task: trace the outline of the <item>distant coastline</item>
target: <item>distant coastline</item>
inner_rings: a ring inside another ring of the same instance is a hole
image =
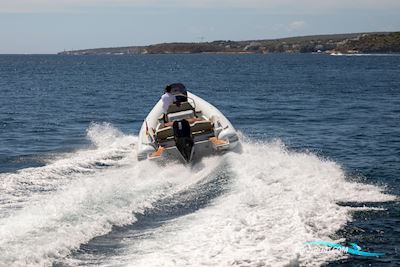
[[[179,42],[173,43],[164,43],[145,46],[135,46],[87,49],[66,51],[58,53],[60,55],[123,55],[146,54],[187,54],[210,53],[238,54],[273,53],[316,53],[339,54],[380,53],[384,54],[389,53],[400,53],[400,32],[374,32],[372,33],[359,33],[318,35],[262,40],[233,41],[229,40],[219,40],[210,42],[188,43]]]

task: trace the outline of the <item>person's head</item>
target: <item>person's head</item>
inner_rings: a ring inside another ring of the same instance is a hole
[[[169,85],[167,85],[165,89],[165,92],[170,93],[171,93],[172,87]]]

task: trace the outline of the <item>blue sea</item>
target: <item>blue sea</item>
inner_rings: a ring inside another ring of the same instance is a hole
[[[317,266],[398,266],[400,260],[400,55],[333,56],[316,54],[218,55],[203,54],[197,55],[77,56],[43,55],[0,55],[0,266]],[[188,90],[211,103],[223,112],[239,132],[243,151],[206,158],[192,165],[173,163],[161,166],[151,162],[137,161],[136,150],[141,123],[163,92],[165,85],[177,82],[183,82]],[[385,253],[378,257],[359,256],[322,246],[305,244],[314,241],[332,242],[348,247],[355,242],[363,251]]]

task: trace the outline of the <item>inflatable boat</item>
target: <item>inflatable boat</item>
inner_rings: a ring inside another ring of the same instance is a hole
[[[170,105],[165,115],[162,106],[162,100],[158,101],[144,121],[139,132],[139,139],[137,149],[137,154],[138,160],[179,160],[187,163],[201,159],[203,157],[232,150],[238,146],[239,141],[237,132],[227,118],[215,107],[201,98],[187,91],[183,84],[178,83],[169,85],[172,87],[171,93],[176,97],[176,102]]]

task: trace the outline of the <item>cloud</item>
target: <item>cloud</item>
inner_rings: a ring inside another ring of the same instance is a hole
[[[254,8],[268,10],[272,10],[276,9],[283,10],[300,10],[298,11],[315,10],[344,9],[400,9],[400,0],[354,0],[350,1],[346,0],[324,1],[316,0],[217,0],[126,0],[0,0],[0,13],[11,12],[11,13],[28,12],[43,12],[62,11],[66,9],[77,9],[85,7],[142,7],[200,8],[214,9],[219,8]]]
[[[290,23],[289,23],[288,27],[289,31],[295,31],[300,30],[304,28],[306,24],[304,21],[294,21]]]

